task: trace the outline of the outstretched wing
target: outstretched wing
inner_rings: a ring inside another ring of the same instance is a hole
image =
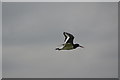
[[[65,35],[65,40],[64,41],[65,43],[69,43],[73,44],[73,42],[74,36],[72,34],[65,32],[63,32],[64,37]]]

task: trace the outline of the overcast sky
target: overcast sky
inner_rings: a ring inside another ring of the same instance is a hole
[[[2,16],[3,20],[3,77],[10,78],[65,78],[118,78],[118,10],[117,3],[91,3],[53,3],[46,3],[40,2],[38,3],[3,3],[3,12]],[[75,37],[74,43],[79,43],[85,47],[84,49],[78,48],[74,50],[66,51],[55,51],[56,47],[63,43],[64,39],[63,33],[64,31],[68,32],[74,35]]]
[[[2,76],[2,3],[0,1],[0,79]]]
[[[119,0],[2,0],[2,2],[119,2]]]

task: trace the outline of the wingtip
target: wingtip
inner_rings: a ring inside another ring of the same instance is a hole
[[[63,34],[69,33],[67,32],[63,32]]]
[[[62,32],[65,33],[67,32]]]
[[[64,36],[66,33],[67,32],[63,32]]]

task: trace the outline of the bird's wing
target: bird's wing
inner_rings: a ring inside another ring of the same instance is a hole
[[[67,36],[64,31],[63,34],[65,36],[64,43],[66,41],[67,37]]]
[[[74,36],[72,34],[65,32],[63,32],[64,37],[65,35],[65,40],[64,41],[65,43],[69,43],[73,44],[73,42]]]

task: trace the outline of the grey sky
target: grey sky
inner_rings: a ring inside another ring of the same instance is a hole
[[[117,3],[51,3],[44,3],[37,3],[3,3],[3,77],[16,77],[29,77],[48,78],[52,77],[59,78],[114,78],[118,77],[118,10]],[[85,49],[78,48],[72,51],[56,51],[54,50],[58,45],[63,43],[64,39],[63,33],[64,31],[72,33],[75,37],[75,43],[79,43],[85,47]]]
[[[4,2],[119,2],[119,0],[1,0]]]
[[[0,1],[0,79],[2,76],[2,3]]]

